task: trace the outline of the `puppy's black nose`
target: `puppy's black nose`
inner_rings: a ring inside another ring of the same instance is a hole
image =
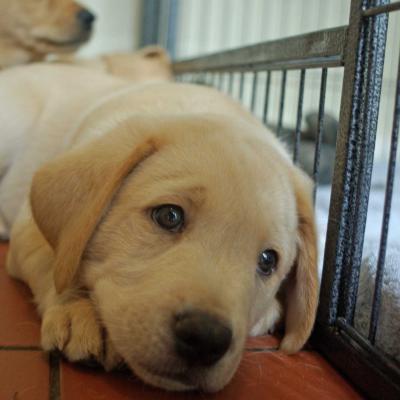
[[[232,339],[232,332],[230,328],[217,317],[202,311],[192,311],[181,314],[176,317],[174,328],[175,340],[175,347],[178,355],[191,365],[210,366],[216,363],[226,353],[230,346]]]
[[[83,28],[88,30],[91,29],[92,25],[96,18],[95,15],[88,10],[86,9],[81,9],[77,14],[77,18],[79,22]]]

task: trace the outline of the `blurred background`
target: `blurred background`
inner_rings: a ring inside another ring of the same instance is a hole
[[[94,33],[89,43],[82,47],[79,53],[80,57],[89,58],[101,54],[112,52],[127,51],[131,51],[140,47],[140,34],[143,5],[144,0],[118,0],[114,1],[106,0],[82,0],[80,3],[87,6],[97,16]]]
[[[192,56],[200,53],[220,50],[225,48],[245,45],[267,40],[273,40],[318,30],[340,26],[348,23],[350,0],[287,0],[283,1],[275,0],[202,0],[182,0],[177,2],[179,10],[176,49],[176,56],[181,57]]]
[[[238,46],[300,34],[316,30],[329,28],[347,24],[350,0],[250,0],[119,0],[112,2],[108,0],[82,0],[81,2],[94,11],[98,17],[95,34],[92,40],[81,52],[81,56],[88,57],[111,51],[128,51],[138,47],[145,42],[157,42],[170,47],[174,56],[181,58]],[[157,26],[144,26],[155,22]],[[174,42],[171,37],[175,36]]]
[[[97,19],[93,39],[78,53],[82,57],[88,58],[104,53],[135,50],[145,45],[157,43],[168,49],[173,59],[189,58],[225,49],[302,34],[308,32],[340,26],[348,23],[350,7],[350,0],[168,0],[83,0],[81,1],[96,13]],[[391,132],[394,90],[399,49],[396,43],[400,35],[400,13],[392,13],[390,18],[384,75],[383,89],[375,156],[377,160],[387,159],[388,146],[385,145]],[[288,71],[283,126],[292,129],[295,125],[298,91],[299,71]],[[343,69],[335,68],[329,72],[327,84],[326,112],[338,119]],[[304,104],[304,115],[317,109],[320,79],[320,71],[307,71]],[[271,100],[269,122],[274,125],[278,115],[280,83],[280,72],[272,73]],[[250,101],[251,85],[251,75],[245,79],[244,102]],[[263,93],[259,93],[260,98],[255,109],[256,114],[261,115]],[[264,77],[260,76],[259,83],[262,87]]]

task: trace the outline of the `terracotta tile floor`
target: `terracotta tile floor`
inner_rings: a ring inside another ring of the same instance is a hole
[[[5,273],[4,264],[7,247],[4,243],[0,245],[0,400],[126,400],[130,399],[145,400],[199,399],[227,400],[296,399],[341,400],[362,398],[323,358],[313,351],[304,351],[294,356],[287,356],[276,350],[278,339],[271,337],[256,338],[249,340],[246,352],[240,367],[233,380],[226,388],[217,394],[207,395],[199,393],[186,394],[168,393],[145,385],[128,373],[109,373],[60,361],[57,356],[48,356],[41,352],[39,346],[40,322],[31,303],[29,291],[24,285],[9,278]]]

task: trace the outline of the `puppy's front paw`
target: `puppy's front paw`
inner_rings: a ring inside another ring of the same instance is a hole
[[[86,299],[79,299],[69,303],[54,306],[45,312],[42,323],[41,330],[41,343],[44,350],[48,351],[59,350],[71,361],[94,359],[102,364],[104,351],[103,345],[102,328],[97,318],[96,312],[90,300]]]

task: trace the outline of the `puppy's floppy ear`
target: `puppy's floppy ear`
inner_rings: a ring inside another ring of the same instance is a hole
[[[137,165],[155,152],[159,146],[155,139],[148,139],[138,144],[136,139],[129,135],[115,135],[111,134],[97,141],[88,144],[71,151],[46,164],[34,175],[30,196],[31,206],[34,219],[43,235],[54,250],[55,255],[54,280],[57,292],[61,293],[72,284],[78,270],[83,252],[97,225],[123,180]]]
[[[143,57],[148,58],[160,58],[166,60],[164,61],[169,61],[169,56],[166,50],[160,46],[156,45],[150,45],[145,47],[138,51],[138,54],[141,54]]]
[[[281,343],[280,348],[287,353],[293,353],[299,351],[303,346],[309,337],[314,324],[318,300],[319,287],[318,282],[317,249],[317,237],[314,216],[312,196],[313,185],[310,179],[302,172],[296,168],[293,172],[292,179],[296,198],[298,219],[297,256],[294,268],[291,273],[286,288],[286,301],[285,334]]]

